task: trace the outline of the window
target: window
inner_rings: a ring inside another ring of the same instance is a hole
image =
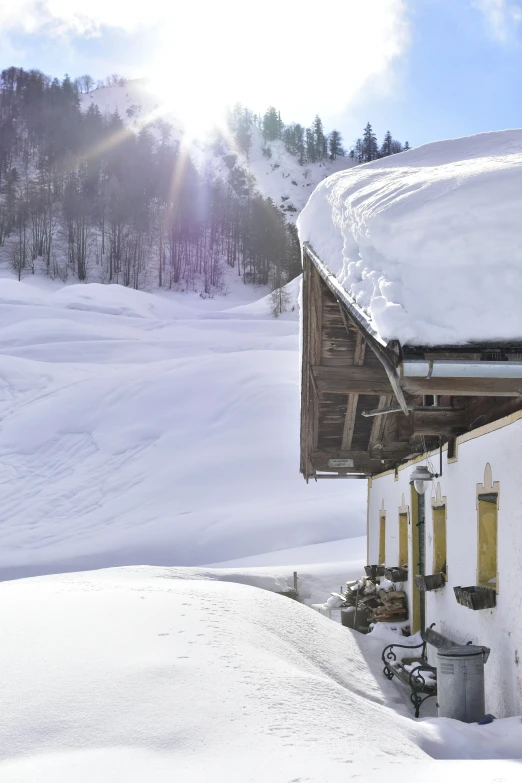
[[[498,495],[494,493],[478,494],[478,585],[497,589],[497,539],[498,517]]]
[[[443,572],[447,579],[446,544],[446,505],[438,505],[432,507],[433,535],[433,573]]]
[[[407,567],[408,563],[408,513],[399,513],[399,567]]]
[[[378,564],[381,565],[385,563],[385,549],[386,527],[386,519],[385,514],[381,512],[380,516],[379,539],[379,559]]]
[[[477,585],[494,589],[498,592],[498,532],[499,482],[493,483],[491,467],[488,462],[485,469],[484,483],[477,485],[478,548],[477,559]]]

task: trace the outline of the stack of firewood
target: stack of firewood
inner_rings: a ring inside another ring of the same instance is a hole
[[[342,616],[343,624],[366,633],[369,629],[371,624],[379,622],[394,623],[406,621],[408,617],[406,593],[401,588],[402,584],[396,584],[387,579],[377,577],[371,578],[366,576],[356,581],[347,583],[346,590],[330,594],[339,600],[338,606],[345,610],[350,606],[349,614]]]
[[[407,619],[407,613],[406,592],[394,590],[389,592],[379,591],[377,605],[369,606],[368,608],[369,618],[371,622],[400,622]]]

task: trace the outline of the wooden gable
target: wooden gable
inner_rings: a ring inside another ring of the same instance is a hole
[[[480,360],[491,355],[492,348],[422,349],[383,344],[372,330],[363,313],[348,297],[309,246],[305,246],[303,257],[301,432],[301,471],[305,478],[365,477],[396,466],[403,460],[422,453],[464,432],[522,407],[522,378],[429,377],[421,378],[400,376],[405,359],[429,361],[451,357],[455,361]],[[522,358],[522,346],[510,346],[511,358]]]

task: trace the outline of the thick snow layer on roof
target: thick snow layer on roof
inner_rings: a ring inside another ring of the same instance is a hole
[[[522,309],[519,302],[522,285],[522,130],[510,130],[433,143],[333,175],[317,186],[298,221],[301,242],[308,241],[345,288],[366,311],[383,340],[397,339],[403,344],[447,345],[481,341],[522,339]]]

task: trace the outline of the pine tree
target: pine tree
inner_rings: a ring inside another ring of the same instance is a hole
[[[320,115],[316,115],[313,124],[312,129],[315,146],[315,155],[316,159],[322,159],[325,155],[325,144],[326,140],[325,138],[323,124],[319,116]]]
[[[337,130],[333,130],[329,135],[328,139],[330,159],[335,160],[339,156],[344,156],[344,151],[342,147],[342,139],[341,135]]]
[[[313,128],[306,128],[306,154],[307,158],[310,163],[316,162],[317,158],[316,149],[316,142],[314,133]]]
[[[363,139],[360,138],[356,140],[351,156],[360,163],[364,161],[364,146]]]
[[[272,141],[276,140],[280,137],[281,129],[281,123],[280,116],[274,107],[269,107],[265,113],[263,120],[263,136],[266,141]]]
[[[284,130],[284,124],[281,119],[281,115],[280,111],[278,111],[277,124],[277,138],[282,138],[283,128]]]
[[[305,159],[305,133],[304,128],[299,124],[295,124],[295,136],[296,152],[298,156],[299,162],[300,165],[304,165]]]
[[[392,148],[393,140],[391,132],[388,130],[385,135],[383,142],[380,149],[380,156],[383,157],[388,156],[392,154]]]
[[[376,136],[369,121],[364,130],[362,142],[363,142],[363,158],[364,162],[369,162],[378,158],[378,153],[379,153]]]

